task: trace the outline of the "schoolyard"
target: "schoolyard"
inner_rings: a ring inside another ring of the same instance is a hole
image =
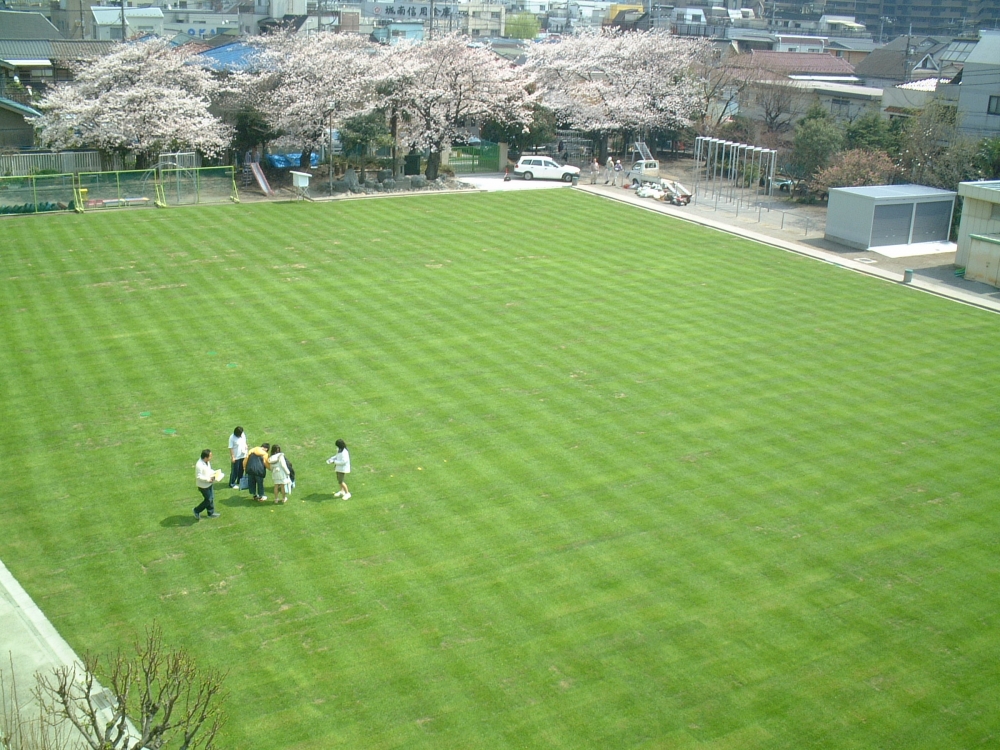
[[[320,204],[263,204],[24,217],[0,222],[0,446],[7,471],[0,506],[0,558],[77,652],[116,650],[155,619],[170,644],[190,649],[203,664],[229,670],[225,748],[786,748],[957,747],[995,743],[1000,732],[996,456],[1000,318],[991,313],[567,189],[481,195],[438,195]],[[207,446],[228,474],[226,440],[239,423],[253,443],[279,442],[296,465],[299,484],[286,506],[258,504],[220,484],[215,492],[221,518],[195,522],[194,462]],[[351,500],[339,501],[328,457],[338,436],[352,449]]]

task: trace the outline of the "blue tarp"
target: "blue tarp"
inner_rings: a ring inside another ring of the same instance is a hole
[[[291,153],[286,155],[278,154],[267,154],[266,157],[267,162],[272,168],[283,169],[298,167],[301,156],[301,153]],[[319,166],[319,154],[313,151],[310,156],[310,163],[313,168]]]

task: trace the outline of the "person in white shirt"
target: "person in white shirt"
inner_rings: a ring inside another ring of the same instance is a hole
[[[203,498],[202,502],[193,509],[196,520],[200,520],[202,511],[207,511],[208,518],[217,518],[222,514],[216,513],[214,506],[214,482],[223,476],[221,471],[217,473],[210,465],[210,461],[212,454],[211,450],[206,449],[201,452],[201,458],[196,464],[196,485]]]
[[[345,476],[350,473],[350,458],[346,443],[343,439],[338,439],[335,443],[338,448],[338,453],[326,460],[328,464],[333,463],[341,490],[335,493],[334,497],[340,497],[346,500],[351,498],[351,494],[345,481]]]
[[[244,472],[243,459],[247,456],[248,448],[247,438],[242,427],[237,425],[229,439],[229,449],[231,457],[231,472],[229,482],[230,489],[239,489],[239,484]]]

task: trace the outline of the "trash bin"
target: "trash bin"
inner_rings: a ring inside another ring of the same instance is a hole
[[[908,284],[912,283],[913,277],[913,269],[904,269],[903,284]]]
[[[573,186],[577,186],[579,182],[579,175],[575,173],[572,177],[572,184]]]

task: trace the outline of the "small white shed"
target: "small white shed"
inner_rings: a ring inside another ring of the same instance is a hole
[[[1000,181],[960,182],[958,192],[963,198],[963,208],[959,231],[955,265],[965,268],[964,278],[987,283],[1000,288]]]
[[[917,185],[887,185],[830,189],[825,238],[856,249],[866,250],[870,248],[931,242],[948,242],[956,196],[955,192]]]

